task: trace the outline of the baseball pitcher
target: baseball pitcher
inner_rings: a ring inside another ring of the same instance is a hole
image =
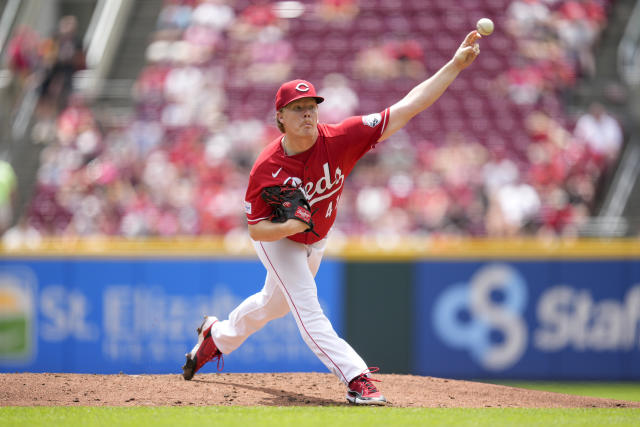
[[[397,103],[377,113],[349,118],[338,124],[318,124],[318,104],[323,101],[309,81],[295,80],[284,83],[277,92],[275,102],[276,122],[283,135],[269,144],[259,156],[251,171],[244,206],[248,222],[248,230],[256,251],[267,272],[265,283],[261,291],[249,297],[231,312],[227,320],[221,321],[208,315],[198,330],[198,342],[187,355],[182,374],[187,381],[207,362],[233,352],[251,335],[271,320],[292,313],[304,341],[316,355],[347,387],[347,401],[356,404],[385,405],[387,400],[372,382],[376,380],[369,375],[378,368],[370,368],[348,343],[339,337],[324,314],[318,301],[315,279],[323,254],[330,229],[335,220],[345,179],[362,156],[401,128],[412,118],[437,100],[462,70],[471,64],[479,53],[478,40],[482,37],[473,30],[466,37],[450,61],[432,76],[415,87]]]

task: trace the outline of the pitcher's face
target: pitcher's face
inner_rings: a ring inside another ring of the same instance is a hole
[[[317,130],[318,118],[318,106],[315,98],[304,98],[292,102],[283,108],[278,114],[278,118],[284,126],[286,133],[296,136],[313,136]]]

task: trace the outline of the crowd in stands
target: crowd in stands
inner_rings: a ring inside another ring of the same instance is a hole
[[[326,102],[320,105],[320,121],[337,122],[350,115],[377,112],[388,106],[389,92],[397,99],[443,64],[430,61],[447,57],[428,50],[425,38],[436,37],[437,29],[398,32],[391,40],[375,35],[388,12],[381,1],[324,0],[279,3],[242,0],[166,0],[146,53],[147,63],[134,85],[135,112],[126,125],[106,130],[96,120],[86,99],[73,93],[57,115],[52,132],[36,128],[32,138],[44,144],[34,197],[19,226],[48,235],[85,236],[98,234],[127,236],[220,235],[245,231],[246,221],[241,207],[252,163],[264,146],[278,136],[272,102],[279,84],[292,78],[313,80]],[[519,235],[575,235],[593,212],[597,188],[603,173],[617,161],[623,138],[617,121],[596,105],[577,122],[563,112],[562,95],[580,78],[594,74],[593,50],[605,25],[611,0],[495,0],[471,10],[461,10],[451,2],[407,1],[407,11],[397,6],[393,16],[398,23],[427,18],[416,10],[427,8],[426,13],[454,13],[461,25],[453,44],[442,38],[436,46],[451,55],[479,16],[498,16],[496,33],[484,41],[478,62],[498,56],[505,60],[497,70],[479,66],[428,111],[363,158],[346,183],[335,228],[341,234],[514,236]],[[330,37],[332,31],[358,33],[368,26],[354,27],[357,20],[368,20],[372,33],[354,34],[356,47],[340,42],[313,45],[313,36]],[[329,51],[326,61],[307,63],[324,49]],[[490,106],[504,122],[484,118]],[[508,141],[513,128],[519,128],[523,137]],[[481,132],[497,124],[504,133]],[[447,113],[448,104],[458,104],[455,113]]]
[[[56,114],[66,105],[68,97],[72,89],[72,77],[78,71],[86,67],[85,58],[81,41],[78,34],[78,23],[76,17],[70,15],[60,18],[56,32],[48,37],[40,34],[33,29],[25,25],[19,26],[8,43],[5,61],[8,68],[12,73],[15,92],[13,95],[18,98],[24,95],[24,90],[31,85],[36,86],[40,100],[40,109],[53,109],[52,114]]]

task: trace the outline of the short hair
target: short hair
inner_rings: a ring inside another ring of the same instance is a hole
[[[284,109],[284,107],[277,111],[276,116],[276,123],[279,130],[283,133],[285,133],[285,128],[283,124],[278,118],[277,113],[282,113]]]

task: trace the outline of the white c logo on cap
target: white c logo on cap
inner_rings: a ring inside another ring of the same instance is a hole
[[[307,84],[302,82],[297,84],[296,89],[297,90],[301,92],[306,92],[310,90],[309,84],[308,86]]]

